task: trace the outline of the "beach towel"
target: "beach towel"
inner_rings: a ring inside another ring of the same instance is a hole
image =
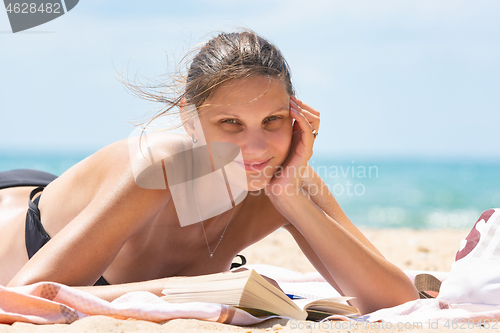
[[[237,325],[248,325],[261,322],[273,317],[255,317],[244,311],[230,306],[210,303],[168,303],[150,292],[130,292],[111,302],[105,301],[90,294],[61,284],[49,282],[43,282],[21,287],[7,288],[0,285],[0,323],[10,324],[16,322],[26,322],[40,324],[68,324],[85,317],[92,315],[104,315],[122,319],[135,319],[159,322],[172,319],[191,318]]]

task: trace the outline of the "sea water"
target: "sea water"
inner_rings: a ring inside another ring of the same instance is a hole
[[[403,158],[385,157],[356,158],[348,157],[335,157],[315,155],[309,163],[323,179],[325,183],[351,221],[359,226],[399,228],[470,228],[475,223],[481,212],[490,208],[500,207],[500,160],[427,158],[407,157]],[[12,152],[0,152],[0,171],[22,168],[29,169],[36,169],[59,175],[72,166],[87,157],[92,152],[80,152],[40,152],[34,153]]]
[[[484,210],[500,207],[500,160],[487,160],[476,158],[426,158],[420,157],[350,158],[342,158],[336,159],[324,156],[311,159],[311,165],[323,179],[351,221],[360,226],[397,228],[402,227],[425,229],[434,228],[471,228]]]

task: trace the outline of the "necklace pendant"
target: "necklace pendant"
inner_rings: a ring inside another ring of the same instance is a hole
[[[209,251],[210,258],[213,258],[213,255],[216,250],[221,242],[228,226],[233,216],[235,209],[235,205],[232,210],[231,216],[229,218],[217,244],[215,246],[214,251],[211,251],[210,248],[208,241],[203,223],[203,221],[201,221],[201,224],[208,251]]]

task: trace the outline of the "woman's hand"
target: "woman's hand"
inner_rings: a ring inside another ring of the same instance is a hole
[[[295,121],[293,127],[291,147],[289,154],[282,167],[274,176],[265,189],[266,193],[274,204],[278,198],[282,198],[299,193],[301,189],[301,184],[302,178],[307,169],[308,162],[312,155],[314,141],[318,132],[320,123],[320,113],[313,108],[299,100],[295,96],[291,96],[290,101],[290,114]]]

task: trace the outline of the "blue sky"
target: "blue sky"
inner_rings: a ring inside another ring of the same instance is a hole
[[[346,0],[340,1],[265,1],[239,2],[226,0],[212,1],[153,1],[81,0],[74,9],[62,17],[22,33],[12,34],[5,10],[0,11],[0,150],[56,150],[93,151],[128,136],[132,129],[130,122],[157,108],[129,94],[119,81],[119,73],[127,69],[129,77],[139,76],[150,78],[169,72],[188,49],[212,36],[214,31],[225,31],[240,27],[251,28],[276,44],[282,51],[291,66],[293,79],[299,98],[321,111],[322,122],[314,153],[328,156],[367,155],[393,155],[470,158],[487,156],[499,158],[500,90],[500,1],[391,0],[371,1]]]

